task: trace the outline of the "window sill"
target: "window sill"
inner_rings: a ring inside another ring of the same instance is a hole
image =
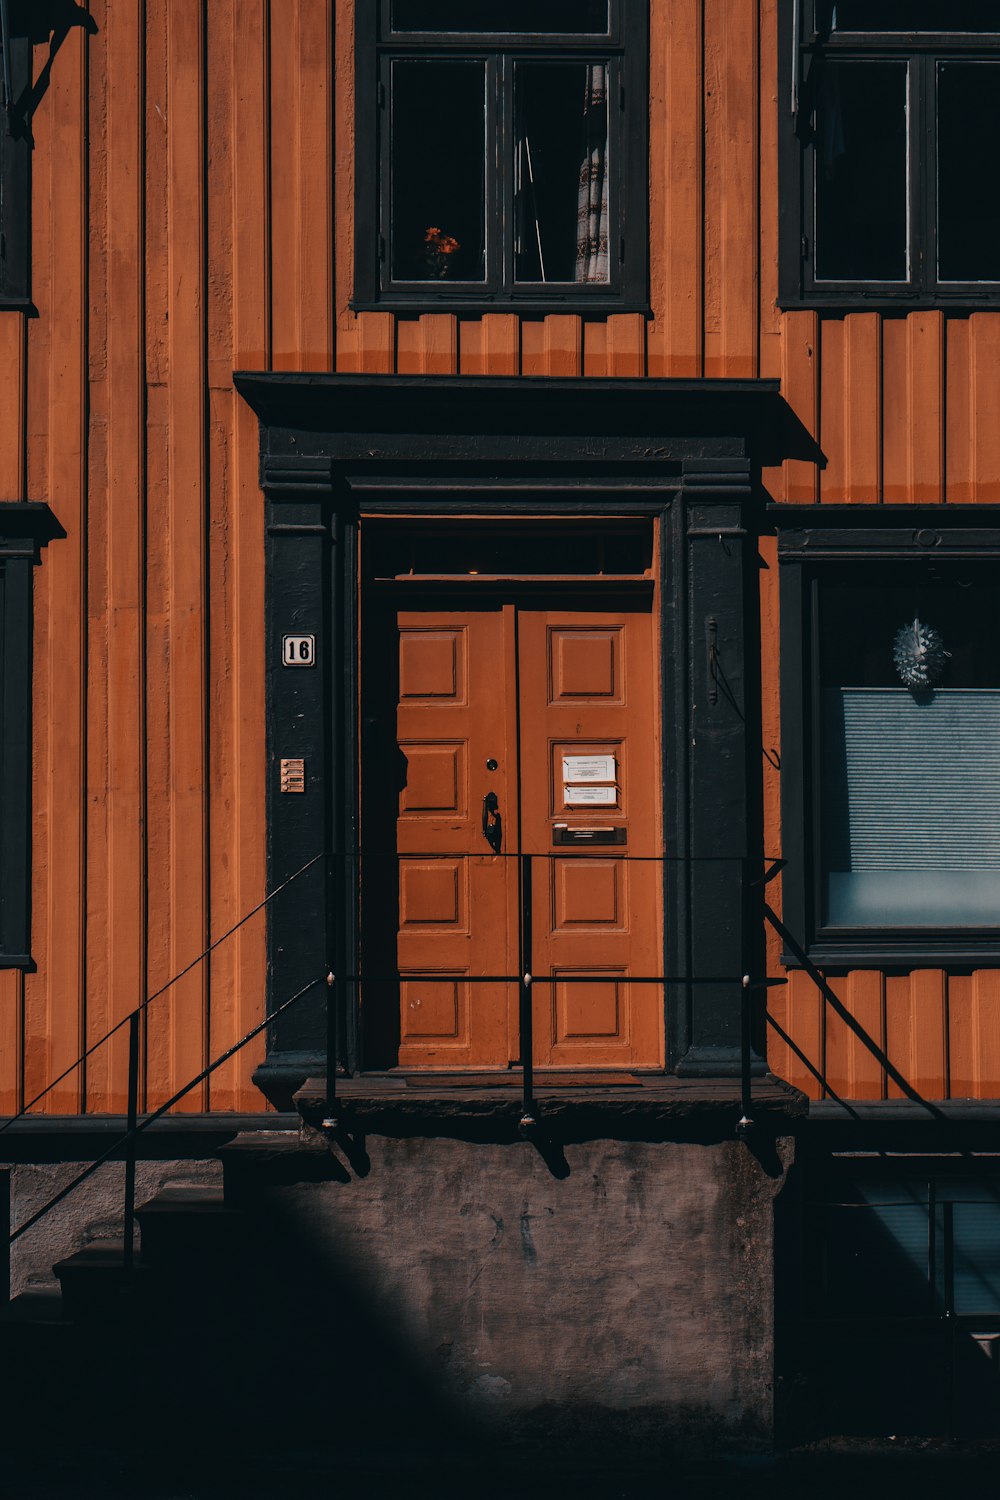
[[[1000,285],[982,293],[961,290],[956,292],[923,295],[902,293],[893,295],[877,289],[867,293],[861,290],[851,291],[812,292],[799,295],[778,296],[776,306],[779,311],[803,311],[814,310],[832,313],[848,313],[862,311],[902,314],[910,312],[933,310],[945,310],[956,313],[986,310],[1000,306]]]
[[[391,313],[401,317],[417,317],[423,314],[448,313],[477,317],[493,313],[513,313],[523,318],[562,313],[603,319],[615,314],[638,314],[651,321],[654,315],[648,302],[633,300],[627,301],[586,297],[557,297],[521,298],[508,300],[438,296],[419,296],[390,295],[379,301],[351,300],[349,307],[353,313],[376,312]]]
[[[887,969],[1000,967],[1000,941],[994,939],[980,943],[929,939],[925,942],[857,942],[841,945],[815,943],[808,948],[805,956],[807,963],[825,972],[831,969]],[[798,969],[808,966],[797,954],[785,950],[781,956],[781,964],[788,969]]]
[[[739,1079],[683,1078],[667,1074],[609,1073],[602,1077],[593,1072],[535,1077],[534,1095],[543,1134],[551,1133],[564,1140],[596,1139],[733,1139],[742,1113]],[[337,1081],[337,1096],[343,1107],[345,1129],[392,1136],[449,1136],[495,1142],[512,1142],[521,1138],[519,1123],[522,1113],[519,1074],[489,1075],[374,1073]],[[754,1122],[774,1133],[786,1133],[794,1120],[807,1114],[807,1100],[798,1091],[768,1075],[753,1082]],[[326,1080],[312,1078],[295,1094],[295,1103],[306,1125],[318,1130],[327,1114]]]

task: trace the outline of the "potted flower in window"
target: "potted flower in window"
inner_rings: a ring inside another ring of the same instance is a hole
[[[454,255],[460,250],[460,243],[453,237],[442,232],[439,227],[431,226],[426,229],[424,239],[424,261],[432,278],[443,279],[449,276]]]

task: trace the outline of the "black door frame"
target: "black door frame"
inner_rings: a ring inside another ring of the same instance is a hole
[[[759,869],[758,746],[756,537],[761,523],[760,465],[816,453],[771,381],[421,377],[236,373],[235,386],[260,417],[261,479],[266,509],[268,888],[273,889],[325,847],[330,853],[274,902],[269,911],[268,1002],[270,1010],[329,967],[342,976],[357,972],[358,918],[352,865],[358,853],[357,718],[358,527],[360,514],[558,517],[659,516],[660,526],[663,787],[665,964],[667,1061],[669,1071],[700,1077],[736,1076],[740,1068],[741,976],[757,938],[747,868]],[[284,1107],[305,1078],[324,1074],[326,1051],[325,994],[294,1007],[271,1028],[267,1057],[254,1077],[269,1098]],[[313,671],[288,670],[281,665],[282,636],[313,633],[320,648]],[[352,1073],[361,1066],[357,996],[348,983],[341,1056]],[[281,792],[280,762],[291,757],[305,761],[304,795]]]

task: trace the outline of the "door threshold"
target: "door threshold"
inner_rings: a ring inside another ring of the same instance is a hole
[[[508,1089],[520,1091],[523,1086],[523,1076],[520,1070],[451,1072],[426,1070],[399,1069],[379,1075],[362,1074],[361,1080],[385,1079],[397,1086],[440,1089]],[[573,1088],[643,1087],[642,1079],[631,1071],[608,1069],[603,1070],[535,1069],[533,1073],[534,1089]]]

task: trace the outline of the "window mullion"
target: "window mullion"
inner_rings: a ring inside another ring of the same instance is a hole
[[[495,213],[493,235],[495,261],[497,268],[497,289],[507,298],[513,290],[514,274],[515,201],[514,166],[515,141],[514,137],[513,58],[507,51],[497,55],[494,93],[498,111],[497,148],[498,158],[494,175],[500,197],[499,213]]]
[[[916,100],[916,129],[911,132],[911,150],[914,154],[910,177],[918,177],[920,194],[918,227],[912,236],[920,245],[918,276],[914,278],[916,289],[923,295],[933,294],[937,286],[936,241],[936,177],[935,56],[926,53],[916,55],[911,62]],[[915,165],[922,161],[922,169],[918,172]]]

